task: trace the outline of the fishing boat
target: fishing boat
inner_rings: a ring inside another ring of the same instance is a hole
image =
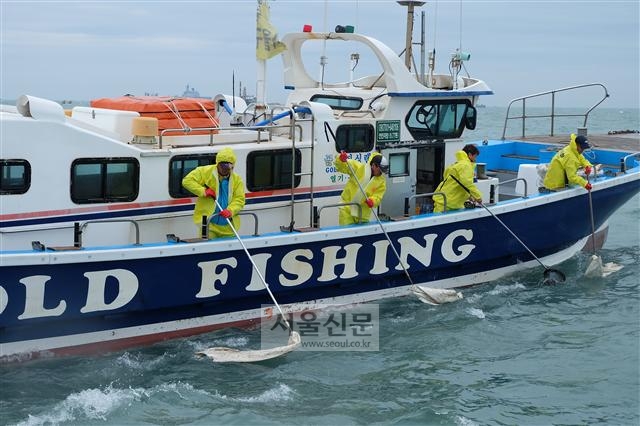
[[[415,283],[438,289],[451,289],[484,283],[524,269],[555,266],[579,253],[595,230],[603,232],[611,215],[640,190],[640,169],[637,152],[602,147],[591,150],[589,159],[599,168],[590,194],[579,186],[556,192],[539,192],[539,164],[546,164],[562,144],[509,139],[478,141],[481,163],[476,184],[483,194],[484,207],[432,213],[428,205],[445,169],[464,144],[463,132],[476,126],[478,97],[493,93],[484,81],[459,74],[463,57],[453,55],[450,73],[415,75],[392,49],[374,38],[342,29],[338,32],[319,33],[308,30],[283,36],[284,85],[290,92],[285,106],[272,108],[266,103],[249,109],[242,98],[221,94],[210,100],[191,98],[114,99],[73,108],[70,115],[56,102],[29,95],[20,96],[15,107],[1,107],[2,144],[0,202],[0,359],[7,361],[116,350],[253,322],[273,313],[269,291],[287,313],[302,310],[310,303],[349,304],[407,295]],[[246,201],[238,237],[207,239],[196,226],[192,219],[195,197],[181,186],[182,178],[196,166],[215,164],[217,151],[230,146],[238,157],[235,169],[246,185]],[[386,194],[371,222],[345,226],[337,224],[341,192],[348,177],[336,171],[333,159],[343,150],[352,158],[365,161],[378,150],[390,161]],[[355,43],[380,66],[374,73],[336,83],[315,79],[303,63],[303,48],[307,43],[336,44]],[[593,197],[593,223],[585,212],[589,196]]]

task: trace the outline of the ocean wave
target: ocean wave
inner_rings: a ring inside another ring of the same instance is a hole
[[[159,365],[163,363],[166,359],[168,357],[166,353],[152,359],[144,359],[142,353],[135,353],[125,352],[116,359],[116,364],[135,370],[152,370]]]
[[[112,384],[102,389],[93,388],[70,394],[65,400],[53,406],[53,408],[44,413],[34,415],[30,414],[26,420],[20,422],[15,426],[35,426],[65,423],[81,423],[93,420],[107,421],[111,415],[119,410],[124,409],[137,403],[145,401],[157,395],[168,394],[174,394],[185,400],[189,400],[191,393],[209,394],[194,388],[191,384],[180,382],[173,383],[163,383],[148,390],[143,388],[116,388]]]
[[[260,403],[266,403],[286,401],[292,400],[295,393],[295,391],[285,384],[279,383],[276,387],[268,389],[265,391],[255,396],[239,397],[233,397],[223,394],[216,390],[211,395],[218,399],[224,400],[227,402]]]
[[[23,422],[18,423],[18,426],[32,426],[50,424],[57,424],[65,422],[80,422],[88,420],[107,420],[108,414],[122,407],[127,406],[144,398],[148,397],[148,393],[143,389],[115,389],[111,385],[103,390],[97,389],[87,389],[80,392],[71,394],[63,401],[55,405],[51,411],[37,415],[29,415],[28,419]]]
[[[484,319],[486,315],[485,314],[481,309],[475,308],[468,308],[467,311],[470,315],[474,316],[480,319]]]
[[[526,289],[526,288],[522,283],[516,282],[516,283],[509,285],[496,285],[496,287],[488,292],[487,294],[492,295],[497,295],[514,292],[517,291]]]

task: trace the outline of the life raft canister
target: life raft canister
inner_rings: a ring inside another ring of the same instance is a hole
[[[91,107],[137,112],[143,117],[152,117],[158,119],[158,136],[165,129],[190,129],[219,127],[214,100],[197,98],[150,96],[138,96],[126,95],[121,97],[95,99],[90,102]],[[201,131],[193,130],[188,132],[181,131],[171,132],[165,132],[163,136],[170,136],[217,133],[217,130],[211,131],[205,130]]]

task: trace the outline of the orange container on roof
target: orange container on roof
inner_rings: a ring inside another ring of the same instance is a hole
[[[90,102],[91,107],[137,112],[143,117],[153,117],[158,119],[158,134],[167,129],[188,129],[220,127],[213,100],[196,98],[149,96],[136,96],[126,95],[121,97],[95,99]],[[193,130],[189,132],[179,131],[164,132],[164,136],[187,135],[217,133],[217,129],[213,131],[205,130]]]

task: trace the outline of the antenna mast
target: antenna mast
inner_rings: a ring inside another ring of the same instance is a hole
[[[413,31],[414,11],[414,7],[416,6],[420,7],[426,3],[426,1],[408,0],[397,1],[398,5],[399,4],[407,7],[407,16],[406,33],[405,56],[405,64],[408,69],[411,70],[412,56],[412,37]]]

